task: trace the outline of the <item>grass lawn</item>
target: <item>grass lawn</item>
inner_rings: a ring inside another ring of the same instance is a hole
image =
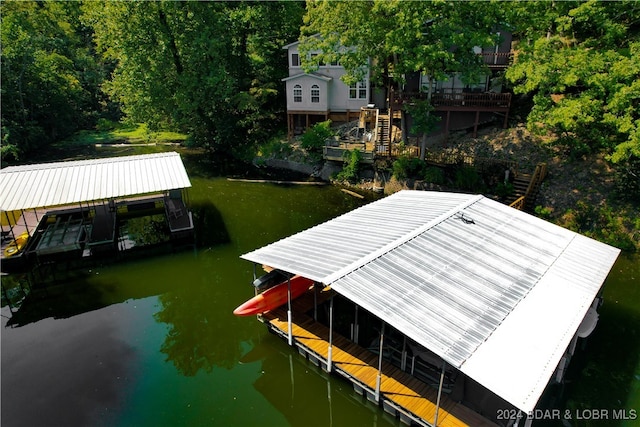
[[[174,132],[150,132],[145,124],[137,124],[135,125],[118,125],[114,129],[90,131],[81,131],[69,138],[54,144],[58,148],[66,148],[85,146],[94,146],[97,144],[159,144],[182,143],[187,139],[187,135]]]

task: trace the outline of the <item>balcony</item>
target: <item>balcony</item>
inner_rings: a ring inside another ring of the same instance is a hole
[[[484,58],[485,64],[492,70],[501,70],[507,68],[511,64],[513,57],[513,52],[483,52],[479,54]]]
[[[478,111],[501,112],[508,112],[510,107],[511,97],[511,93],[475,92],[466,92],[461,89],[459,90],[445,91],[432,93],[431,101],[436,111]],[[427,93],[421,92],[405,92],[401,94],[391,90],[390,95],[390,105],[393,110],[402,109],[405,104],[408,104],[416,100],[423,100],[427,98]]]

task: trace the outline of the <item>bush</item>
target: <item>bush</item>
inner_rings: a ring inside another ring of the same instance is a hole
[[[534,209],[535,214],[540,218],[547,220],[550,220],[552,217],[553,211],[552,209],[548,207],[544,207],[540,205],[537,205]]]
[[[640,158],[633,157],[625,161],[615,164],[615,191],[617,196],[622,199],[636,204],[640,204]]]
[[[277,136],[270,139],[265,143],[260,146],[258,151],[261,156],[265,158],[285,158],[292,154],[293,150],[292,146],[286,141],[283,141],[281,136]]]
[[[514,187],[512,183],[508,182],[501,182],[496,185],[495,189],[495,193],[498,197],[503,198],[510,196],[514,191]]]
[[[444,184],[445,180],[445,177],[443,169],[433,166],[435,167],[427,167],[424,172],[424,181],[435,184],[440,185]]]
[[[477,171],[474,167],[466,166],[460,166],[455,172],[454,184],[456,188],[463,190],[472,191],[482,191],[483,183],[481,178]]]
[[[301,138],[301,147],[310,152],[321,152],[327,139],[331,138],[334,134],[331,128],[331,121],[327,120],[316,124],[304,133]]]
[[[580,200],[576,205],[576,209],[569,209],[562,218],[563,226],[572,230],[626,251],[636,251],[638,243],[634,241],[634,234],[628,230],[637,226],[637,220],[635,224],[625,224],[625,217],[617,214],[608,205],[600,206],[592,206]]]
[[[353,150],[351,151],[346,151],[344,155],[345,161],[343,168],[343,170],[336,175],[336,179],[344,181],[345,180],[353,183],[357,181],[359,177],[362,155],[359,150]]]
[[[99,118],[95,127],[97,131],[109,131],[118,128],[119,125],[120,124],[104,118]]]
[[[427,167],[425,162],[416,157],[400,157],[392,164],[393,175],[397,180],[414,179],[424,179]]]

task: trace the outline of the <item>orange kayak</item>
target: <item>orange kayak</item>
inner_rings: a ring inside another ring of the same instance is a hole
[[[246,316],[258,314],[274,309],[286,303],[288,299],[288,281],[286,280],[281,283],[250,299],[235,309],[233,313],[238,316]],[[308,279],[301,276],[295,276],[290,279],[291,285],[291,298],[292,300],[300,296],[308,290],[313,284],[313,280]]]

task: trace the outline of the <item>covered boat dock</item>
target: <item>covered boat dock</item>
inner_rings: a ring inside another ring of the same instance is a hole
[[[178,152],[163,153],[5,167],[0,172],[0,208],[3,218],[2,267],[4,271],[26,267],[33,262],[48,262],[74,258],[117,253],[120,249],[118,225],[121,219],[160,213],[164,213],[168,222],[171,238],[182,238],[193,235],[193,220],[185,202],[186,188],[192,186]],[[21,235],[29,235],[28,240],[18,253],[7,254],[4,248]]]
[[[285,306],[260,316],[271,330],[285,338],[310,360],[316,360],[326,371],[339,373],[353,383],[355,389],[405,422],[426,426],[465,425],[528,425],[532,421],[525,417],[536,408],[547,385],[561,381],[579,339],[586,337],[595,327],[602,285],[621,251],[479,195],[417,191],[402,191],[242,256],[249,261],[315,280],[314,290]],[[363,338],[364,316],[376,329],[373,342]],[[418,376],[418,364],[436,375]],[[334,303],[342,301],[343,311],[336,317]],[[323,321],[317,314],[320,306],[329,314]],[[399,344],[390,344],[391,334]]]

